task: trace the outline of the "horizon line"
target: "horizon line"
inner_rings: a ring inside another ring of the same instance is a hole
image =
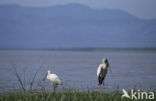
[[[156,47],[143,47],[145,48],[141,47],[143,48],[139,47],[141,48],[134,47],[120,48],[106,48],[98,47],[100,48],[88,47],[80,47],[78,48],[0,48],[0,51],[6,51],[4,50],[9,51],[9,50],[12,51],[152,51],[156,52]]]

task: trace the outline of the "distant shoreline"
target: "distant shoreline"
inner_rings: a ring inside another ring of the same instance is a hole
[[[9,51],[9,50],[12,51],[16,50],[15,51],[17,50],[18,51],[100,51],[98,52],[102,51],[100,52],[105,51],[145,51],[146,52],[147,51],[152,52],[156,52],[156,48],[0,48],[0,51],[6,51],[4,50]]]

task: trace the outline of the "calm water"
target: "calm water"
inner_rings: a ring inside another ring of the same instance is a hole
[[[63,87],[59,86],[59,89],[64,88],[62,87],[69,88],[79,88],[82,90],[88,89],[88,88],[92,90],[99,90],[96,74],[96,70],[98,66],[102,61],[102,58],[107,57],[109,61],[110,65],[112,69],[112,74],[108,72],[108,74],[105,80],[105,84],[104,89],[106,91],[112,90],[116,90],[118,85],[120,90],[121,88],[128,89],[134,88],[148,90],[152,88],[152,89],[156,89],[156,52],[136,51],[138,52],[132,51],[120,51],[114,52],[116,51],[94,52],[86,52],[58,51],[0,51],[0,92],[4,91],[9,90],[13,88],[18,88],[18,83],[13,73],[11,63],[15,64],[16,67],[23,81],[25,80],[25,85],[27,86],[32,77],[39,67],[41,67],[41,68],[37,76],[35,83],[37,83],[42,80],[47,70],[51,70],[52,72],[57,74],[62,80],[64,82],[64,86]],[[44,82],[40,82],[40,86],[45,86],[50,88],[51,87],[51,83],[47,80]]]

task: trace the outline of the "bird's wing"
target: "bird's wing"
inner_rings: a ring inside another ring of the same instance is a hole
[[[97,69],[97,77],[100,75],[101,71],[102,64],[101,63]]]
[[[51,75],[53,79],[59,79],[59,77],[55,74],[53,74]]]
[[[53,78],[53,82],[57,84],[62,84],[62,82],[59,77],[55,74],[52,74]]]

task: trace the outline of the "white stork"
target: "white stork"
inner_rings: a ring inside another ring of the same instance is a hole
[[[58,85],[63,85],[63,83],[62,82],[56,74],[51,74],[51,71],[49,69],[45,76],[43,80],[43,82],[46,78],[49,79],[53,84],[54,92],[55,94],[55,90],[57,86]]]
[[[99,82],[98,86],[99,85],[103,84],[104,86],[104,82],[103,82],[105,78],[107,73],[107,71],[108,67],[110,72],[111,72],[111,68],[108,62],[107,58],[104,58],[103,60],[103,64],[100,64],[98,68],[97,69],[97,77]]]

